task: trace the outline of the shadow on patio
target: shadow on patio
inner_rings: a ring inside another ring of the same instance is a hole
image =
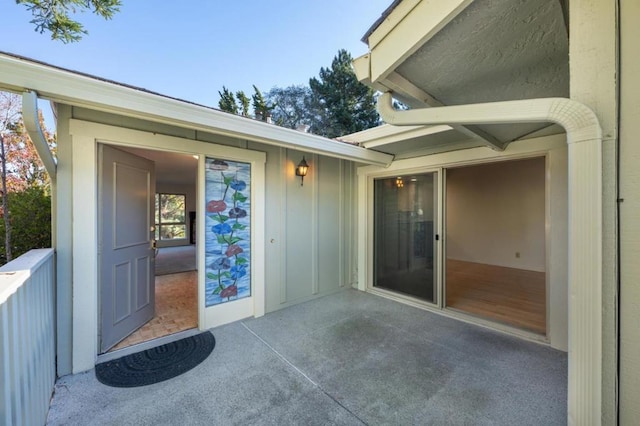
[[[452,424],[557,425],[566,424],[567,354],[549,348],[353,290],[349,290],[269,314],[262,318],[248,320],[213,329],[217,343],[213,353],[200,365],[179,377],[158,384],[137,388],[113,388],[100,384],[92,371],[60,379],[57,383],[48,418],[49,425],[88,424],[185,424]]]

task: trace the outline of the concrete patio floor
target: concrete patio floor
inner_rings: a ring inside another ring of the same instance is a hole
[[[96,380],[94,371],[61,378],[57,383],[48,418],[48,425],[191,425],[205,424],[342,425],[412,424],[461,425],[566,425],[567,357],[565,353],[358,291],[348,290],[256,318],[213,329],[217,345],[207,360],[182,376],[150,386],[124,389],[107,387]]]

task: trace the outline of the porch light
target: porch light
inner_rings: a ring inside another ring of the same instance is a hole
[[[404,185],[403,178],[401,177],[397,177],[396,180],[396,184],[397,188],[402,188]]]
[[[297,165],[295,173],[296,175],[301,177],[301,186],[303,186],[304,177],[307,175],[308,169],[309,167],[306,161],[304,155],[303,158],[299,164]]]

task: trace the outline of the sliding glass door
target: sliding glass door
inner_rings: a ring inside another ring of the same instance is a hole
[[[424,300],[436,304],[437,287],[436,272],[437,267],[436,256],[437,224],[437,172],[374,179],[374,269],[373,286]]]

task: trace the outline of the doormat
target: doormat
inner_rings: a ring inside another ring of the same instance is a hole
[[[188,371],[196,366],[206,359],[215,347],[215,337],[208,331],[189,337],[103,363],[96,365],[95,372],[97,379],[103,384],[114,387],[136,387],[149,385],[170,379]]]

